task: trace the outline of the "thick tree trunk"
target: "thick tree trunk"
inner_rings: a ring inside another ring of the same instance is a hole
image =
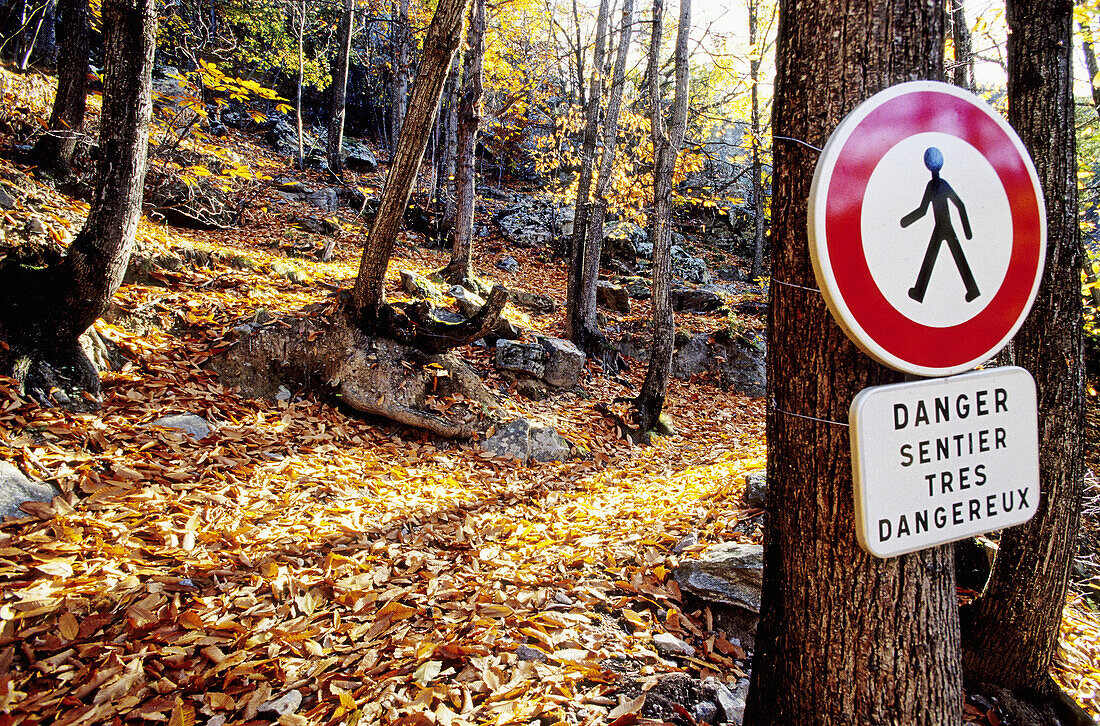
[[[955,59],[952,69],[953,84],[971,90],[975,90],[974,66],[971,35],[965,12],[964,0],[948,0],[951,16],[952,35]]]
[[[1046,199],[1048,238],[1046,269],[1033,309],[1015,339],[1016,362],[1031,371],[1038,385],[1041,495],[1037,513],[1030,522],[1003,532],[991,580],[976,604],[965,635],[964,663],[969,677],[1019,691],[1045,695],[1051,687],[1048,670],[1057,645],[1069,573],[1075,550],[1083,486],[1084,379],[1080,277],[1083,254],[1078,231],[1072,52],[1072,4],[1058,0],[1008,0],[1007,9],[1009,27],[1008,64],[1009,119],[1033,157]]]
[[[455,186],[455,217],[451,232],[451,257],[449,263],[441,272],[443,278],[455,284],[466,284],[473,276],[472,263],[474,215],[476,203],[476,153],[477,135],[481,118],[481,104],[483,92],[482,70],[485,44],[485,0],[473,0],[470,25],[467,32],[467,54],[463,77],[463,85],[457,112],[457,140]]]
[[[343,171],[342,145],[345,121],[346,103],[346,91],[352,38],[354,31],[354,12],[355,0],[344,0],[344,6],[340,24],[337,60],[332,75],[331,117],[328,128],[326,150],[329,168],[337,177],[342,177]]]
[[[88,0],[60,0],[57,8],[62,32],[60,49],[58,57],[58,86],[49,122],[49,130],[36,144],[33,155],[37,163],[42,167],[64,177],[71,173],[74,153],[83,126],[86,104],[86,82],[89,60]]]
[[[106,309],[125,272],[140,217],[151,111],[151,80],[156,20],[154,0],[106,0],[102,5],[106,68],[95,194],[84,226],[60,262],[35,272],[12,264],[0,270],[0,290],[5,297],[0,305],[0,329],[10,348],[14,366],[24,388],[48,393],[52,385],[82,389],[94,395],[99,391],[97,375],[76,341]]]
[[[616,372],[625,368],[625,362],[599,329],[597,303],[597,288],[608,204],[607,195],[612,180],[627,61],[633,25],[633,0],[625,0],[622,12],[621,30],[604,124],[603,140],[593,197],[587,216],[576,215],[576,224],[584,224],[579,268],[570,270],[570,276],[577,275],[575,309],[566,311],[571,329],[571,340],[589,355],[600,359],[609,371]]]
[[[396,55],[394,60],[393,79],[393,102],[391,108],[391,148],[396,152],[396,148],[408,105],[408,68],[410,53],[409,0],[398,0],[398,17],[394,27]],[[426,45],[425,51],[430,52]]]
[[[639,429],[643,434],[656,426],[665,402],[674,349],[675,329],[671,298],[671,198],[676,161],[686,128],[688,97],[688,34],[690,27],[691,0],[681,0],[681,6],[675,56],[675,94],[669,129],[665,130],[659,83],[659,59],[662,0],[654,0],[654,32],[651,38],[649,64],[649,88],[652,111],[652,135],[655,154],[653,211],[650,226],[650,234],[653,241],[652,297],[653,323],[652,351],[643,384],[635,403]]]
[[[600,115],[602,109],[604,81],[604,65],[609,7],[609,0],[601,0],[598,9],[592,74],[589,84],[586,122],[580,157],[581,165],[577,185],[573,233],[569,241],[569,273],[567,287],[566,336],[575,341],[583,339],[581,328],[583,324],[580,319],[581,273],[589,232],[590,198],[595,165],[596,147],[599,140]]]
[[[773,123],[773,207],[768,359],[768,492],[762,603],[745,724],[749,726],[896,724],[937,726],[961,722],[962,691],[953,552],[947,545],[882,561],[863,551],[856,542],[848,412],[853,396],[867,386],[897,382],[901,375],[883,368],[859,351],[832,319],[817,288],[807,249],[807,201],[818,153],[809,144],[821,148],[843,117],[876,91],[902,81],[942,77],[944,24],[942,5],[919,0],[786,0],[780,3],[777,77]]]
[[[441,0],[428,29],[417,76],[410,99],[409,108],[398,139],[379,203],[379,207],[369,233],[350,302],[353,320],[368,328],[377,325],[384,301],[384,277],[410,195],[436,115],[441,91],[454,53],[461,41],[466,0]]]

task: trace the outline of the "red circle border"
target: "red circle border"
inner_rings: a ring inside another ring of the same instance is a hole
[[[1027,312],[1043,257],[1043,212],[1028,161],[1008,133],[986,109],[966,99],[939,91],[921,89],[886,100],[857,124],[838,153],[826,193],[825,232],[829,258],[838,293],[856,324],[888,354],[902,361],[928,369],[951,369],[979,362],[996,352]],[[883,156],[902,139],[924,132],[946,133],[960,138],[978,150],[991,163],[1007,195],[1012,216],[1013,241],[1010,261],[1002,284],[986,307],[971,319],[951,327],[932,327],[914,321],[898,312],[883,295],[870,273],[864,253],[861,227],[862,207],[868,180]]]

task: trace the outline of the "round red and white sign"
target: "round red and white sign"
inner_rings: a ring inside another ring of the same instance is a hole
[[[1034,301],[1045,262],[1046,222],[1042,193],[1032,161],[1018,136],[1001,116],[973,93],[943,83],[920,81],[896,85],[873,96],[846,117],[831,136],[818,162],[810,194],[808,222],[811,254],[817,281],[832,314],[853,341],[878,362],[902,371],[925,376],[950,375],[968,370],[996,354],[1018,330]]]

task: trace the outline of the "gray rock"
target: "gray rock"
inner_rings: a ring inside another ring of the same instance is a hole
[[[47,229],[45,224],[37,217],[33,217],[26,223],[25,230],[28,234],[35,235],[41,235],[46,233]]]
[[[509,289],[508,292],[510,302],[518,306],[536,313],[551,313],[555,311],[557,307],[556,301],[552,298],[548,296],[517,289]]]
[[[296,713],[302,704],[303,698],[302,694],[297,690],[291,690],[277,698],[267,701],[261,704],[258,708],[258,713],[265,714],[272,714],[278,717]]]
[[[539,378],[543,378],[546,368],[547,354],[541,345],[522,343],[503,339],[497,341],[495,361],[496,367],[503,370],[508,370],[526,373]]]
[[[585,354],[571,342],[563,339],[543,337],[539,339],[539,343],[546,353],[545,371],[542,377],[550,384],[558,387],[566,388],[577,385],[583,372],[586,358]]]
[[[714,723],[718,714],[718,708],[715,703],[708,701],[702,701],[693,705],[692,712],[692,716],[697,724],[708,723]]]
[[[674,311],[681,312],[695,312],[699,313],[714,312],[723,306],[723,300],[719,295],[712,291],[702,288],[691,288],[679,287],[672,290],[670,296]]]
[[[504,256],[495,263],[495,266],[505,272],[514,273],[519,270],[519,263],[513,256]]]
[[[559,461],[568,461],[571,457],[572,446],[569,441],[564,438],[552,427],[532,427],[529,431],[529,446],[528,461],[542,462]]]
[[[155,426],[179,430],[196,440],[200,440],[211,434],[213,429],[206,420],[199,416],[187,413],[178,413],[164,416],[151,423]]]
[[[292,158],[296,157],[298,150],[297,141],[298,137],[296,127],[286,116],[279,116],[272,127],[268,131],[265,137],[266,142],[279,153]],[[318,147],[318,141],[307,132],[303,132],[303,152],[308,155],[311,149]]]
[[[646,278],[635,276],[620,278],[618,283],[626,289],[629,295],[633,299],[649,299],[652,295],[652,289],[651,282]]]
[[[659,655],[666,657],[684,656],[689,657],[694,657],[696,651],[694,647],[682,640],[668,633],[659,633],[654,635],[652,640],[655,648]]]
[[[28,516],[25,512],[20,509],[20,505],[26,502],[41,502],[48,503],[61,493],[59,489],[51,484],[31,479],[24,475],[16,466],[9,462],[0,460],[0,520],[4,517],[15,517],[20,518]]]
[[[374,172],[378,166],[377,160],[371,149],[365,143],[355,139],[345,137],[342,141],[343,161],[346,168],[352,171],[361,172]]]
[[[606,257],[631,261],[635,260],[639,253],[639,246],[648,244],[648,235],[645,229],[636,224],[629,222],[618,222],[606,225],[603,246],[603,252]],[[652,245],[649,246],[651,256]]]
[[[739,681],[736,686],[732,691],[732,697],[729,699],[724,699],[718,704],[726,722],[740,726],[743,722],[750,682],[747,678]]]
[[[526,462],[529,451],[529,441],[530,423],[525,419],[519,418],[498,429],[495,433],[482,443],[482,449],[497,458]]]
[[[549,657],[543,652],[536,648],[522,644],[517,647],[515,652],[520,661],[532,661],[544,663],[549,662]]]
[[[604,281],[597,282],[596,297],[598,305],[614,312],[629,314],[630,310],[630,294],[626,288]]]
[[[763,343],[752,342],[740,336],[733,336],[724,331],[713,334],[701,334],[693,337],[674,353],[672,373],[674,377],[686,379],[701,373],[710,373],[716,377],[722,386],[750,396],[763,396],[766,388],[766,351]]]
[[[407,293],[421,299],[436,301],[442,300],[443,296],[440,292],[437,286],[424,276],[411,270],[403,269],[399,271],[402,287]]]
[[[672,552],[678,554],[691,547],[699,543],[698,533],[692,532],[679,541],[674,547]]]
[[[4,187],[0,185],[0,208],[7,210],[12,210],[16,208],[16,202]]]
[[[556,461],[565,461],[571,458],[572,445],[551,427],[534,427],[525,419],[519,417],[498,430],[481,445],[483,450],[498,458],[514,460],[524,463]]]
[[[555,238],[566,237],[571,235],[575,213],[572,207],[557,207],[550,204],[525,204],[508,208],[495,215],[495,220],[509,242],[521,247],[539,247],[547,245]]]
[[[336,188],[327,187],[309,192],[305,198],[308,202],[328,214],[335,213],[339,207],[339,198]]]
[[[748,685],[750,681],[746,678],[739,681],[732,690],[724,683],[714,677],[708,677],[702,681],[702,689],[718,707],[719,714],[724,722],[740,725],[743,721]]]
[[[674,276],[689,282],[706,285],[710,282],[710,275],[705,261],[688,253],[684,248],[678,245],[673,245],[670,252],[672,272]]]
[[[468,318],[473,316],[484,306],[485,302],[484,298],[460,285],[454,285],[448,290],[448,294],[453,297],[462,313]]]
[[[766,483],[766,471],[757,471],[751,472],[745,476],[745,489],[743,497],[743,501],[746,507],[757,509],[765,509],[767,481]]]
[[[703,559],[683,562],[673,570],[673,576],[681,588],[689,590],[703,600],[735,606],[758,614],[760,610],[763,566],[763,547],[759,545],[735,543],[725,543],[712,548],[705,554]]]

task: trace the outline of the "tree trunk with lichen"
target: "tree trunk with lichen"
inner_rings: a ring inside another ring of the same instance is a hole
[[[23,389],[44,403],[68,403],[78,408],[92,407],[100,389],[98,374],[79,346],[78,339],[107,309],[110,299],[122,282],[140,218],[151,112],[151,81],[156,23],[154,0],[106,0],[102,5],[106,67],[95,193],[84,225],[63,256],[42,267],[28,267],[10,259],[0,271],[0,336],[8,345],[8,368],[14,371]]]

